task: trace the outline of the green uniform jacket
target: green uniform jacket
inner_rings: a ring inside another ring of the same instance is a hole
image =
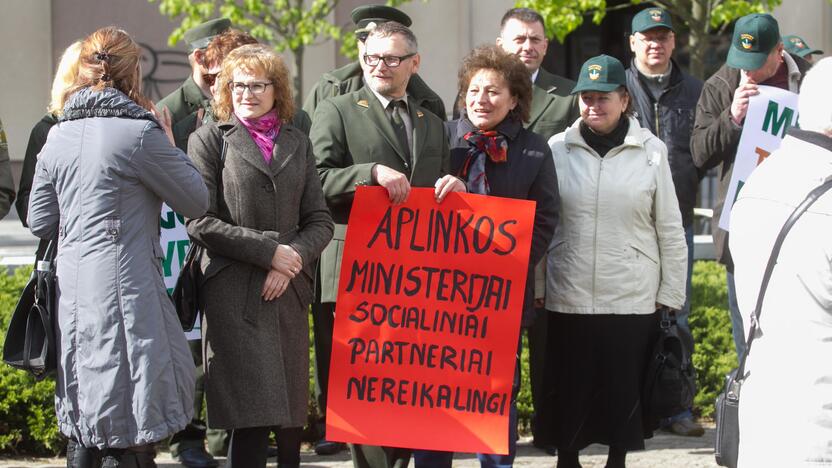
[[[192,76],[189,76],[182,85],[173,92],[158,102],[157,107],[160,111],[164,108],[167,108],[171,115],[171,124],[176,146],[182,150],[187,152],[187,144],[189,136],[195,129],[196,112],[200,109],[205,107],[209,99],[204,95],[199,87],[193,80]]]
[[[526,128],[540,135],[547,141],[553,136],[566,130],[580,115],[578,104],[578,96],[570,94],[576,83],[565,78],[550,73],[540,68],[533,87],[532,104],[529,121],[526,125]],[[543,298],[545,294],[546,282],[546,264],[545,259],[537,265],[535,272],[535,298]]]
[[[8,150],[8,145],[2,123],[0,121],[0,219],[6,216],[10,209],[12,203],[15,197],[15,190],[14,183],[11,172],[10,160]]]
[[[379,100],[367,87],[357,91],[320,102],[315,113],[310,136],[326,201],[336,225],[333,239],[320,258],[322,302],[335,302],[346,227],[356,188],[362,185],[374,185],[371,174],[374,164],[382,164],[407,175],[413,187],[433,187],[437,179],[448,173],[449,167],[448,139],[442,121],[417,103],[412,97],[408,97],[408,108],[413,127],[413,162],[409,161],[404,150],[398,142],[391,123]]]
[[[358,62],[354,62],[345,66],[323,74],[319,82],[315,84],[303,104],[303,108],[309,115],[314,117],[316,109],[320,102],[326,99],[351,93],[364,87],[362,68]],[[416,103],[434,114],[444,121],[447,117],[443,100],[415,73],[410,79],[407,88],[407,94],[414,99]]]

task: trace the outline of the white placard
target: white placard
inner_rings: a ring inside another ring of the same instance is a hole
[[[184,224],[184,218],[163,203],[161,214],[161,223],[160,242],[164,257],[162,262],[165,286],[169,295],[172,293],[174,287],[186,255],[191,244]],[[194,330],[185,333],[188,340],[197,340],[201,338],[200,317],[197,316]]]
[[[759,164],[779,147],[789,127],[797,122],[798,114],[798,94],[775,87],[767,86],[758,86],[760,94],[751,97],[733,167],[731,179],[719,223],[719,228],[729,231],[731,209],[744,183]]]

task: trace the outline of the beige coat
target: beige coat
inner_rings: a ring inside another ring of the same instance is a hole
[[[684,304],[687,252],[679,209],[664,144],[631,118],[628,133],[622,145],[612,149],[603,158],[590,148],[580,135],[579,120],[564,132],[554,136],[549,142],[554,157],[560,195],[560,220],[548,252],[546,308],[556,312],[586,314],[648,314],[654,312],[656,302],[678,310]]]

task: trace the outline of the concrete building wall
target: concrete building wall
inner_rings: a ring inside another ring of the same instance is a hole
[[[803,38],[812,48],[823,50],[826,57],[832,55],[832,3],[828,0],[784,0],[782,5],[776,9],[772,13],[778,21],[781,35],[797,35]],[[814,57],[817,61],[821,56],[815,55]]]

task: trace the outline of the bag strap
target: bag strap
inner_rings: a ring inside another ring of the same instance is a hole
[[[739,366],[736,373],[737,379],[742,379],[745,373],[745,365],[752,344],[757,332],[761,311],[767,288],[783,243],[788,233],[796,222],[814,203],[819,198],[832,187],[832,176],[829,176],[822,184],[811,191],[802,202],[798,205],[784,224],[779,233],[772,248],[772,251],[763,276],[753,315],[751,317],[751,324],[746,342],[745,350],[740,359]]]

